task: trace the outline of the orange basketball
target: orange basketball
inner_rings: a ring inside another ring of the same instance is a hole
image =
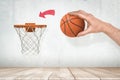
[[[76,37],[78,33],[84,30],[85,24],[84,20],[78,17],[79,16],[75,16],[67,14],[66,15],[65,14],[61,20],[60,25],[60,27],[61,29],[64,34],[70,37]]]

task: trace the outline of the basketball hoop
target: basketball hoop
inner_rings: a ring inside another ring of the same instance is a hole
[[[40,41],[43,34],[47,26],[48,25],[35,25],[35,23],[25,23],[25,25],[14,25],[14,27],[16,30],[18,35],[19,35],[21,42],[21,48],[22,48],[21,52],[24,54],[30,54],[28,53],[37,54],[35,53],[39,54],[40,50],[39,47],[40,49]]]

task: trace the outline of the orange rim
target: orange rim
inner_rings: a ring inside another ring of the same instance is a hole
[[[24,29],[28,32],[32,32],[35,31],[35,28],[44,28],[48,26],[46,25],[35,25],[35,23],[25,23],[25,25],[14,25],[15,28],[26,28]]]
[[[21,25],[21,24],[14,25],[15,28],[29,28],[27,27],[32,28],[43,28],[48,26],[46,25],[35,25],[35,23],[25,23],[25,25]]]

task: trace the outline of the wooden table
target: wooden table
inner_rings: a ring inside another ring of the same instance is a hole
[[[0,68],[0,80],[120,80],[120,67],[118,68]]]

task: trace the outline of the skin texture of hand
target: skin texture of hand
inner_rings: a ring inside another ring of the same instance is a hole
[[[69,13],[70,15],[74,15],[84,19],[87,23],[87,29],[79,33],[78,36],[83,36],[90,33],[94,33],[103,32],[109,36],[111,38],[118,44],[120,45],[120,30],[116,28],[110,24],[99,19],[93,16],[93,15],[82,10],[78,10],[80,11],[74,11]]]

